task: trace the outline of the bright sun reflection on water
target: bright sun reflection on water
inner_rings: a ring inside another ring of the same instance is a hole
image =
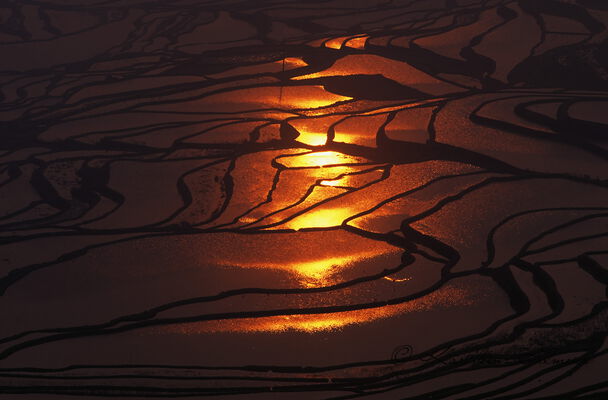
[[[325,186],[335,187],[344,186],[348,186],[348,185],[350,181],[350,176],[346,176],[336,179],[328,180],[324,180],[320,182],[320,185]]]
[[[344,96],[334,95],[334,96],[321,99],[314,99],[298,98],[289,102],[298,108],[309,110],[328,106],[333,104],[337,102],[343,101],[352,100],[352,97],[348,97]]]
[[[323,167],[333,165],[351,163],[357,160],[354,157],[348,156],[338,152],[332,151],[322,151],[320,152],[314,152],[285,157],[280,160],[279,162],[289,168],[308,167]]]
[[[345,44],[346,46],[357,49],[364,49],[366,43],[369,38],[370,37],[366,35],[366,36],[359,37],[348,40]]]
[[[312,132],[300,130],[300,134],[297,138],[298,142],[313,146],[321,146],[326,144],[327,138],[327,133],[322,133]]]
[[[325,47],[335,49],[340,49],[343,43],[347,38],[348,37],[339,37],[337,38],[332,38],[325,42]]]
[[[268,262],[261,264],[240,263],[238,267],[247,268],[285,270],[291,272],[302,287],[319,287],[328,286],[336,283],[339,272],[360,262],[378,255],[372,252],[365,253],[356,253],[346,256],[325,257],[317,259],[302,260],[290,263],[276,263]]]
[[[351,216],[352,212],[350,208],[345,207],[343,208],[337,208],[314,210],[310,211],[307,213],[297,217],[286,224],[287,227],[292,229],[299,230],[305,228],[325,228],[337,226],[340,226],[345,219]]]
[[[283,106],[287,106],[309,110],[329,106],[342,101],[352,100],[352,97],[343,96],[326,91],[324,87],[319,85],[313,85],[309,86],[285,86],[279,88],[279,96],[273,99]]]
[[[345,267],[355,260],[351,257],[333,257],[313,261],[294,264],[293,267],[296,273],[310,280],[315,281],[318,283],[329,283],[327,278],[341,268]],[[307,286],[320,286],[318,285],[313,285],[307,284]]]
[[[352,311],[336,312],[325,314],[295,314],[283,316],[252,318],[185,324],[178,327],[180,333],[188,334],[210,332],[273,332],[278,333],[282,332],[297,331],[311,333],[341,329],[353,325],[368,323],[412,312],[420,312],[449,307],[472,305],[473,300],[470,293],[465,289],[453,287],[448,287],[437,290],[420,298],[405,303]]]
[[[298,230],[306,228],[326,228],[340,226],[342,222],[353,214],[354,208],[346,206],[316,209],[314,208],[296,217],[292,220],[285,223],[284,226],[291,229]],[[322,168],[334,165],[348,164],[358,160],[356,158],[334,151],[321,151],[295,155],[283,158],[280,162],[287,167],[317,167]],[[320,181],[318,186],[311,194],[308,198],[313,198],[315,193],[319,193],[319,189],[327,189],[344,185],[345,187],[349,178],[348,176],[335,179],[328,179]],[[322,196],[323,200],[327,196]]]

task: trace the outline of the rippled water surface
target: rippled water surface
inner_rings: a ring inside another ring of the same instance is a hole
[[[313,0],[309,1],[99,0],[11,0],[0,3],[0,395],[8,399],[223,397],[245,399],[550,399],[607,399],[608,169],[608,6],[603,0]]]

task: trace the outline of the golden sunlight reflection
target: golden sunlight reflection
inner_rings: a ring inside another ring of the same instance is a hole
[[[332,257],[334,258],[329,258],[296,264],[294,269],[296,273],[314,281],[320,283],[325,283],[330,275],[334,274],[339,269],[347,265],[352,261],[346,257]],[[305,285],[307,286],[311,286],[310,282]],[[314,286],[320,286],[318,285],[311,285]]]
[[[352,254],[321,257],[317,259],[311,258],[306,258],[291,262],[286,262],[278,263],[274,262],[254,263],[241,262],[237,264],[241,268],[246,268],[265,269],[287,271],[292,274],[301,287],[319,287],[328,286],[336,283],[339,277],[339,273],[347,268],[352,267],[357,263],[377,257],[379,253],[373,252],[353,252]]]
[[[289,124],[293,126],[297,130],[300,132],[306,132],[317,133],[321,134],[326,135],[332,124],[333,124],[342,119],[344,119],[344,115],[330,115],[328,116],[313,117],[297,118],[289,119]]]
[[[299,216],[284,225],[288,228],[298,230],[306,228],[326,228],[340,226],[344,220],[351,216],[353,212],[350,208],[345,207],[343,208],[339,208],[315,210],[310,211],[305,214]]]
[[[299,130],[300,134],[297,138],[298,142],[313,146],[321,146],[326,144],[327,138],[327,133],[322,133],[305,131]]]
[[[349,54],[335,61],[330,67],[325,70],[305,75],[294,76],[290,80],[304,80],[332,76],[345,76],[361,74],[380,74],[387,78],[406,86],[417,88],[429,93],[439,95],[443,95],[456,92],[460,90],[458,87],[440,80],[404,62],[397,61],[379,56],[366,54]]]
[[[351,97],[343,96],[326,91],[323,86],[317,85],[311,85],[309,86],[284,86],[278,88],[278,96],[273,100],[277,101],[280,105],[294,107],[300,109],[313,109],[320,108],[332,105],[336,103],[354,99]]]
[[[279,162],[289,168],[308,167],[324,167],[332,165],[355,163],[359,160],[357,158],[333,151],[322,151],[320,152],[314,152],[302,154],[281,158]]]
[[[339,38],[334,38],[330,39],[325,42],[325,47],[339,50],[342,46],[343,42],[349,38],[347,37],[337,37]]]
[[[288,109],[296,109],[311,110],[310,114],[323,114],[323,107],[330,106],[342,102],[352,100],[352,97],[343,96],[326,91],[322,85],[295,85],[281,86],[273,81],[270,85],[240,89],[236,89],[209,95],[201,99],[191,100],[175,103],[170,110],[181,110],[185,107],[204,107],[207,112],[218,111],[224,112],[227,106],[231,107],[232,112],[266,112],[279,108],[283,110]],[[150,106],[150,110],[158,109]],[[259,111],[260,105],[264,109]]]
[[[335,179],[328,180],[324,180],[319,183],[322,186],[340,187],[344,187],[348,186],[351,179],[351,177],[349,176],[343,176],[343,177]]]
[[[345,46],[356,49],[364,49],[366,43],[370,36],[364,35],[366,36],[350,37],[346,37],[348,36],[343,37],[331,38],[324,42],[324,47],[338,50]]]
[[[411,280],[411,278],[410,277],[404,278],[394,278],[387,276],[386,276],[383,278],[392,282],[406,282]]]
[[[286,57],[286,58],[276,61],[276,63],[284,65],[285,69],[290,69],[308,66],[308,65],[303,59],[294,57]]]
[[[369,36],[364,36],[360,37],[356,37],[349,40],[344,44],[348,47],[356,49],[364,49],[366,43],[369,38]]]
[[[336,103],[341,101],[352,100],[352,97],[341,96],[332,94],[332,96],[328,96],[324,98],[296,98],[287,102],[290,104],[293,104],[296,108],[305,109],[309,110],[328,106]]]
[[[449,287],[440,289],[420,298],[402,304],[382,306],[360,310],[322,314],[295,314],[291,315],[256,318],[252,318],[184,324],[176,327],[183,334],[193,334],[209,332],[273,332],[277,333],[293,331],[312,333],[342,329],[349,326],[365,324],[409,313],[428,311],[450,307],[465,306],[472,304],[473,300],[467,290],[454,287]]]
[[[304,261],[293,263],[289,263],[278,268],[286,268],[296,275],[302,286],[307,287],[318,287],[327,286],[336,283],[335,276],[342,270],[353,265],[357,262],[373,257],[375,253],[360,253],[347,256],[321,258],[316,260]]]

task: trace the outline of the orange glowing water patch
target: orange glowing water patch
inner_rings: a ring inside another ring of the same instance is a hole
[[[273,97],[267,101],[271,103],[276,102],[281,106],[287,106],[300,109],[313,109],[320,108],[332,105],[336,103],[354,99],[351,97],[343,96],[331,93],[325,90],[323,86],[317,85],[312,85],[308,86],[288,86],[276,88],[278,97]]]
[[[340,164],[349,164],[362,162],[361,159],[333,151],[321,151],[319,152],[314,152],[285,157],[278,160],[279,163],[289,168],[310,167],[323,167]]]
[[[339,176],[333,179],[326,179],[318,183],[322,186],[339,187],[345,187],[360,188],[371,183],[380,181],[384,174],[383,169],[375,169],[361,174],[353,174],[349,175]]]
[[[233,113],[251,113],[246,116],[261,115],[268,115],[268,109],[291,109],[314,110],[311,114],[315,113],[314,109],[333,105],[342,102],[352,100],[352,98],[331,93],[325,90],[322,86],[316,85],[281,86],[274,84],[243,89],[236,89],[220,93],[212,94],[200,99],[175,102],[170,105],[154,106],[145,107],[146,110],[167,112],[172,111],[190,111],[203,109],[207,112],[226,112],[227,108]],[[285,117],[294,115],[281,114],[276,111],[272,112]],[[324,112],[320,109],[319,113]]]
[[[348,37],[337,37],[339,38],[335,38],[327,40],[324,45],[325,47],[335,49],[339,49],[343,46],[344,41],[348,39]]]
[[[302,287],[321,287],[330,285],[336,283],[336,279],[340,271],[353,266],[357,263],[378,256],[378,253],[372,252],[360,252],[347,255],[324,257],[316,259],[301,260],[281,263],[269,262],[261,264],[253,263],[239,263],[239,267],[244,268],[267,269],[287,271],[294,275],[294,277]]]
[[[285,104],[285,101],[296,108],[303,109],[313,109],[325,107],[342,101],[352,100],[354,98],[350,97],[342,96],[331,94],[329,92],[325,92],[323,96],[315,98],[297,97],[285,97],[285,94],[282,95],[282,100],[278,103]]]
[[[321,133],[317,132],[300,131],[300,135],[296,138],[298,142],[313,146],[321,146],[326,144],[327,140],[327,134],[322,132]]]
[[[285,227],[297,230],[308,228],[326,228],[340,226],[344,220],[354,214],[353,209],[346,207],[338,208],[313,210],[294,219],[284,224]]]
[[[374,55],[362,54],[352,54],[339,59],[330,67],[322,71],[310,74],[297,76],[290,78],[293,80],[302,80],[333,76],[368,75],[380,74],[387,78],[406,86],[423,89],[426,92],[438,95],[443,95],[461,90],[460,88],[442,81],[422,71],[417,69],[406,63]]]
[[[324,180],[319,183],[320,185],[324,186],[339,187],[343,187],[348,186],[350,181],[351,181],[351,177],[349,176],[345,176],[340,178],[329,180]]]
[[[308,65],[303,59],[294,57],[287,57],[282,60],[275,61],[277,62],[275,63],[280,64],[286,68],[284,69],[290,69],[308,66]]]
[[[466,289],[450,287],[440,289],[425,296],[405,303],[352,311],[338,312],[323,314],[296,314],[281,316],[236,319],[232,320],[216,321],[186,324],[173,328],[184,334],[192,334],[210,332],[272,332],[279,333],[291,331],[297,331],[311,333],[342,329],[349,326],[360,325],[377,321],[408,313],[428,311],[450,307],[465,306],[472,304],[473,300]]]
[[[346,119],[335,126],[335,134],[334,141],[336,142],[360,144],[361,145],[373,147],[376,143],[376,136],[379,129],[386,121],[388,115],[382,114],[378,115],[366,116],[359,116]]]
[[[327,212],[326,209],[311,208],[322,202],[340,195],[346,193],[348,189],[319,185],[315,185],[310,192],[306,196],[304,201],[294,207],[279,212],[266,218],[262,223],[271,224],[270,230],[277,226],[284,230],[284,228],[298,230],[305,228],[324,228],[337,226],[341,225],[342,221],[351,214],[350,209],[345,208],[340,210],[334,207],[331,212]]]
[[[302,134],[296,140],[311,145],[321,145],[325,144],[328,130],[330,129],[331,125],[344,118],[345,117],[341,115],[336,116],[330,116],[314,117],[290,119],[289,124]]]
[[[345,44],[345,46],[356,49],[364,49],[366,43],[369,38],[369,36],[361,36],[363,37],[358,37],[348,40]]]

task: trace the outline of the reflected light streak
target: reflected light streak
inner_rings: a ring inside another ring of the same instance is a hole
[[[331,279],[342,270],[353,265],[357,262],[370,258],[376,255],[375,253],[360,253],[349,256],[331,257],[308,261],[287,264],[281,267],[275,265],[275,268],[287,268],[299,278],[301,284],[305,287],[321,287],[330,285],[336,283],[336,279]]]
[[[404,278],[394,278],[386,276],[383,278],[392,282],[406,282],[411,280],[411,278],[410,277]]]
[[[327,258],[319,260],[294,264],[294,269],[298,274],[308,278],[310,278],[320,282],[325,282],[330,275],[334,274],[337,270],[345,267],[355,261],[353,257],[335,257],[331,258]]]
[[[282,160],[282,163],[289,167],[324,167],[330,165],[342,164],[352,162],[352,158],[341,153],[333,151],[323,151],[321,152],[316,152],[299,155],[291,157],[287,157]]]
[[[335,95],[335,97],[326,99],[305,99],[301,98],[295,99],[290,103],[294,104],[297,108],[306,109],[308,110],[313,109],[325,107],[333,104],[340,101],[352,100],[354,98],[343,96]]]
[[[368,309],[324,314],[295,314],[283,316],[240,319],[186,324],[173,328],[178,329],[180,333],[185,334],[212,332],[243,332],[260,333],[269,332],[280,333],[292,331],[310,333],[337,330],[350,326],[369,323],[413,312],[421,312],[450,307],[472,305],[474,300],[468,291],[462,288],[446,287],[419,298],[402,304],[383,306]]]
[[[319,183],[322,186],[341,187],[345,187],[349,185],[350,179],[351,181],[350,176],[346,176],[336,179],[328,180],[324,180]]]
[[[312,85],[308,86],[283,86],[278,88],[279,90],[278,96],[272,98],[280,105],[309,110],[326,107],[342,101],[352,100],[353,98],[332,93],[325,90],[323,86],[319,85]]]
[[[269,262],[263,263],[238,263],[237,266],[241,268],[269,269],[286,271],[290,272],[303,287],[321,287],[331,285],[336,283],[337,274],[344,269],[352,266],[356,263],[378,256],[376,252],[362,252],[344,256],[338,256],[292,262],[278,263]]]

